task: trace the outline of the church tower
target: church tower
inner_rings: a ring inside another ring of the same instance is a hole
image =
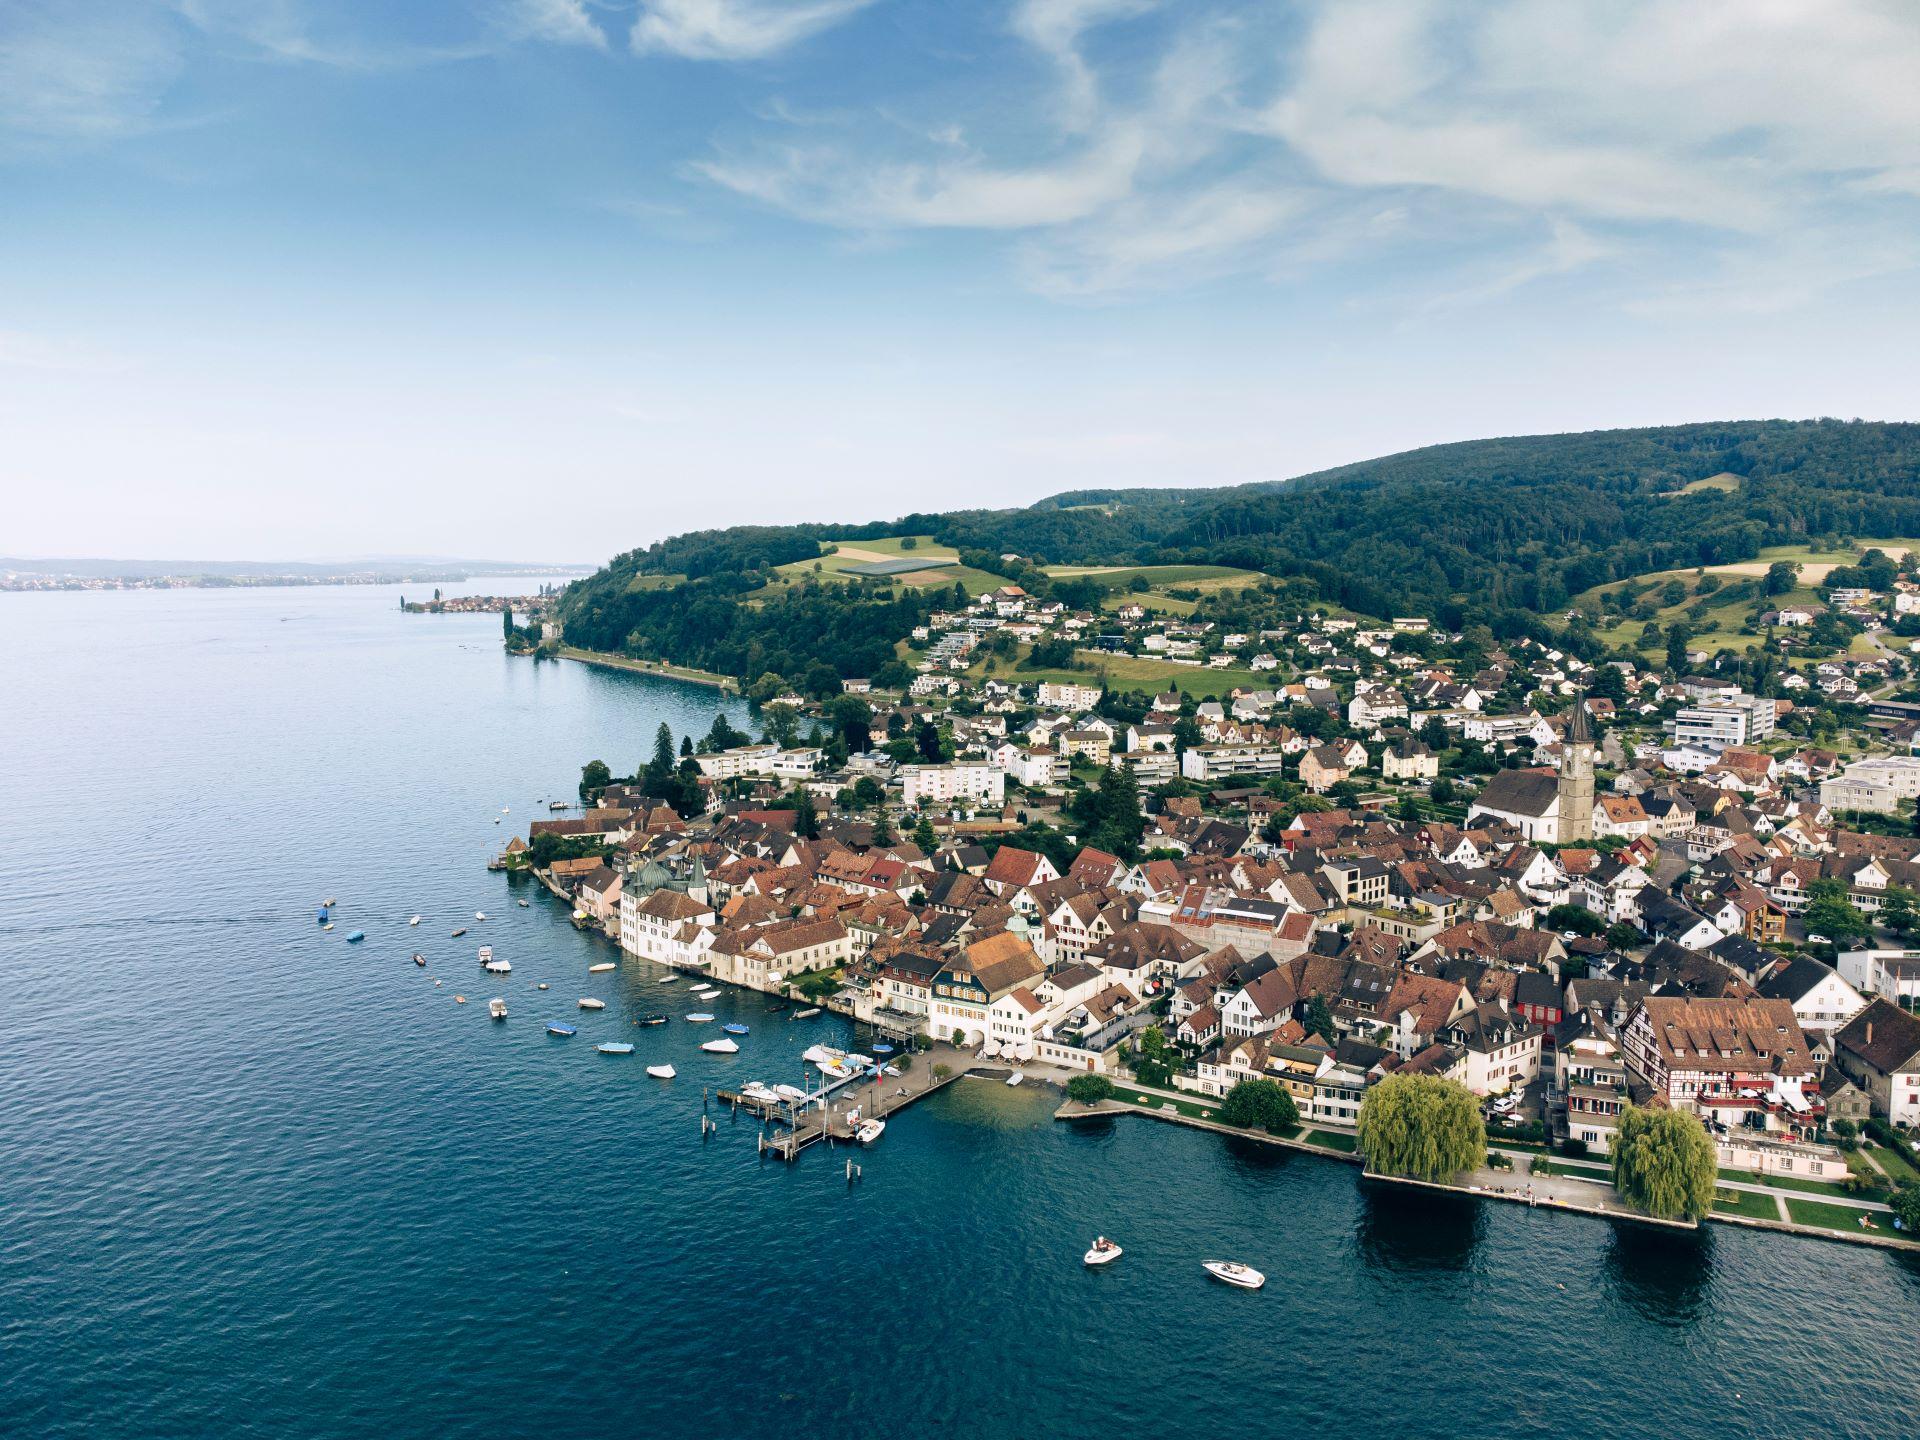
[[[1583,693],[1576,698],[1572,717],[1567,728],[1557,785],[1558,811],[1557,841],[1563,845],[1593,839],[1592,813],[1594,804],[1594,750],[1586,707],[1586,697]]]

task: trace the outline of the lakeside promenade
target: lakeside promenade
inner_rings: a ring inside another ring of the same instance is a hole
[[[1504,1155],[1515,1163],[1511,1171],[1482,1166],[1448,1185],[1365,1172],[1366,1181],[1415,1187],[1672,1229],[1695,1230],[1699,1224],[1650,1216],[1621,1201],[1606,1174],[1578,1174],[1579,1164],[1535,1150],[1490,1143],[1488,1153]],[[1882,1202],[1857,1197],[1805,1192],[1721,1177],[1717,1190],[1768,1196],[1776,1203],[1777,1219],[1713,1211],[1706,1220],[1820,1239],[1908,1251],[1920,1250],[1920,1243],[1891,1231],[1891,1208]],[[1056,1110],[1055,1119],[1069,1122],[1122,1115],[1137,1115],[1365,1167],[1357,1152],[1311,1141],[1313,1133],[1353,1140],[1356,1132],[1342,1127],[1302,1123],[1298,1135],[1286,1136],[1239,1128],[1187,1111],[1204,1108],[1195,1095],[1125,1082],[1124,1091],[1159,1102],[1153,1105],[1117,1098],[1086,1104],[1068,1099]],[[1861,1213],[1887,1228],[1851,1230],[1804,1223],[1793,1218],[1788,1203],[1796,1199]],[[1539,1157],[1550,1161],[1554,1174],[1528,1174],[1520,1166]]]

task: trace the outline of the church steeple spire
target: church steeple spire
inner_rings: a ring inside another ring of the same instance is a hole
[[[1591,839],[1593,834],[1594,777],[1593,744],[1586,706],[1586,695],[1584,691],[1576,698],[1573,714],[1567,726],[1558,777],[1557,842],[1565,844]]]

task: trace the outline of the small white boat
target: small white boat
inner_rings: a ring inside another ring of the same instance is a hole
[[[622,1042],[605,1042],[596,1046],[596,1050],[601,1054],[622,1056],[632,1054],[634,1049],[633,1044]]]
[[[808,1007],[795,1012],[794,1019],[806,1019],[818,1016],[821,1012],[820,1007]]]
[[[861,1145],[870,1145],[879,1139],[884,1132],[887,1121],[875,1118],[861,1122],[855,1133],[855,1138]]]
[[[1122,1247],[1103,1236],[1099,1236],[1085,1254],[1083,1258],[1085,1266],[1094,1267],[1107,1265],[1118,1259],[1123,1254]]]
[[[684,1017],[688,1022],[699,1024],[709,1023],[715,1018],[712,1014],[704,1012],[691,1012]]]
[[[614,971],[617,967],[616,962],[602,962],[588,966],[588,973],[602,973]]]
[[[322,902],[325,908],[331,909],[337,905],[337,899],[333,897],[329,897]]]
[[[493,959],[493,948],[489,945],[483,945],[478,948],[477,954],[479,962],[484,965]]]
[[[488,1005],[489,1015],[495,1020],[504,1020],[508,1015],[508,1008],[503,998],[496,997],[489,1000]]]
[[[1023,1073],[1016,1070],[1008,1075],[1006,1079],[1005,1084],[1010,1087],[1016,1087],[1023,1083],[1024,1077]]]
[[[546,982],[538,982],[536,989],[543,991],[549,989],[549,984]]]
[[[676,983],[681,977],[676,973],[670,972],[660,977],[660,983]]]
[[[579,1009],[595,1011],[605,1009],[605,1001],[590,997],[583,997],[578,1000],[577,1004]]]
[[[776,1103],[779,1097],[772,1089],[761,1082],[751,1081],[742,1087],[740,1093],[742,1097],[759,1103]]]
[[[661,1079],[673,1079],[677,1073],[674,1066],[670,1064],[659,1064],[646,1066],[646,1073],[653,1077]]]
[[[484,911],[476,911],[474,918],[478,921],[484,921],[487,917]]]
[[[456,1004],[466,1004],[466,997],[463,995],[456,994],[454,998]]]
[[[510,960],[494,960],[487,962],[484,968],[490,973],[502,975],[511,973],[512,968]]]
[[[774,1094],[782,1100],[799,1101],[807,1098],[807,1092],[801,1088],[788,1084],[779,1084],[772,1087]]]
[[[1265,1277],[1261,1272],[1238,1262],[1208,1260],[1202,1262],[1204,1269],[1215,1278],[1238,1288],[1259,1289],[1265,1284]]]
[[[334,923],[329,921],[322,924],[320,928],[324,931],[330,931],[334,929]]]
[[[418,926],[421,922],[422,916],[415,914],[410,917],[408,922],[409,926]]]
[[[436,988],[440,988],[444,986],[444,981],[436,978],[433,982]]]
[[[520,908],[529,908],[530,902],[524,898],[518,900],[517,903]]]
[[[740,1048],[736,1042],[729,1037],[722,1037],[703,1043],[701,1049],[706,1052],[721,1054],[736,1054]]]
[[[572,915],[572,920],[577,924],[586,922],[589,918],[588,913],[583,909],[576,909]]]

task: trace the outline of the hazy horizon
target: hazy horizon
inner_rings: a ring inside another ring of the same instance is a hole
[[[910,0],[462,0],[407,7],[310,0],[20,0],[0,11],[0,266],[18,282],[0,295],[0,475],[11,498],[2,548],[21,557],[583,553],[582,565],[686,529],[1024,504],[1065,489],[1269,481],[1449,440],[1762,416],[1920,418],[1912,340],[1920,304],[1920,9],[1871,0],[1512,0],[1300,0],[1011,0],[964,8]]]

